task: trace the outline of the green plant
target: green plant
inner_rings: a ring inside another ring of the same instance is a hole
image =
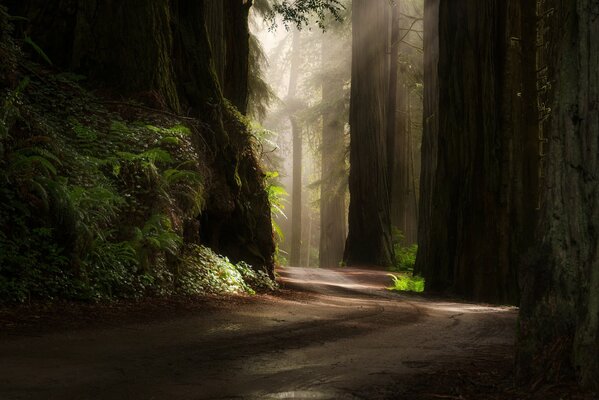
[[[391,270],[399,272],[413,272],[416,260],[418,246],[414,244],[407,246],[404,244],[405,240],[404,234],[398,229],[394,227],[393,234],[393,242],[395,257],[395,263]]]
[[[178,254],[180,247],[184,241],[172,228],[172,224],[169,218],[161,214],[153,214],[141,229],[136,227],[134,229],[134,233],[132,242],[138,255],[141,267],[146,269],[150,266],[150,262],[155,254],[159,252],[167,253],[174,256]]]
[[[185,248],[178,271],[175,278],[177,292],[182,294],[191,295],[210,293],[240,293],[253,294],[257,291],[268,291],[277,289],[277,284],[263,271],[256,271],[249,264],[242,262],[235,264],[231,263],[228,258],[221,256],[204,246],[190,245]]]
[[[393,274],[389,274],[393,281],[393,285],[388,290],[399,291],[415,292],[419,293],[424,291],[425,287],[425,282],[424,278],[418,276],[414,276],[407,274],[397,275]]]
[[[279,247],[279,243],[284,242],[284,235],[282,229],[275,219],[280,218],[288,219],[284,211],[285,205],[284,206],[285,199],[288,195],[287,191],[281,186],[274,183],[279,176],[278,172],[268,172],[266,175],[266,188],[271,209],[271,218],[273,230],[276,236],[276,240],[275,259],[279,265],[285,265],[287,262]]]

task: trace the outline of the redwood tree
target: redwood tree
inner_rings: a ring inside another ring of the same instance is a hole
[[[288,91],[287,104],[292,132],[292,156],[293,160],[292,171],[292,211],[291,220],[292,230],[291,234],[290,265],[299,268],[301,260],[302,238],[302,193],[303,189],[302,180],[302,163],[303,153],[302,130],[297,114],[297,98],[296,98],[298,82],[300,72],[301,54],[300,30],[293,30],[291,64]]]
[[[575,376],[586,388],[599,389],[599,144],[599,77],[596,72],[599,61],[599,44],[595,39],[599,33],[595,2],[588,0],[557,1],[549,0],[540,3],[539,13],[540,43],[537,66],[541,125],[538,146],[534,153],[541,155],[540,209],[534,241],[521,261],[521,277],[522,299],[520,313],[518,353],[517,365],[519,377],[526,381],[536,381],[540,378],[550,382]]]
[[[352,79],[350,113],[350,127],[351,131],[349,188],[350,192],[349,221],[349,232],[345,249],[345,262],[349,265],[369,265],[388,266],[393,263],[393,251],[391,233],[388,183],[387,145],[386,140],[387,94],[389,72],[387,51],[389,20],[389,2],[385,0],[354,0],[352,4],[352,44],[353,48],[352,63]]]
[[[323,122],[321,148],[320,216],[320,232],[319,263],[320,267],[337,267],[343,260],[343,254],[346,235],[346,203],[345,198],[347,186],[346,181],[345,132],[345,122],[346,110],[344,98],[344,76],[338,72],[338,68],[331,68],[331,51],[334,41],[339,41],[337,37],[332,40],[327,40],[328,36],[323,36],[322,52],[321,56],[322,66],[322,103],[323,111],[322,116]]]
[[[423,177],[422,209],[426,214],[419,240],[421,247],[416,269],[426,277],[428,289],[439,291],[450,290],[467,298],[476,300],[515,303],[517,299],[516,271],[510,260],[509,170],[508,159],[511,133],[502,116],[507,109],[506,92],[511,89],[505,85],[505,70],[509,39],[506,33],[507,9],[508,2],[496,0],[439,2],[439,55],[437,72],[438,98],[434,128],[427,122],[423,160],[436,161],[434,167],[426,166],[423,171],[435,177]],[[436,141],[435,145],[429,145],[428,140]]]

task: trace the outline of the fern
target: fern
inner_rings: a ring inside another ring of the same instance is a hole
[[[154,163],[172,163],[173,159],[170,153],[163,149],[157,148],[153,148],[139,154],[135,154],[128,152],[117,152],[117,155],[124,159],[124,160],[133,162],[138,161]]]
[[[147,221],[144,226],[139,232],[141,235],[142,242],[153,250],[162,251],[175,255],[178,253],[179,249],[183,242],[182,238],[172,230],[172,226],[169,218],[161,214],[153,214]]]
[[[24,42],[30,46],[31,46],[34,51],[45,61],[51,66],[53,65],[52,61],[50,59],[40,46],[37,45],[30,37],[26,35],[24,39]]]
[[[14,151],[10,156],[10,160],[7,168],[9,177],[26,176],[30,176],[38,174],[49,177],[57,176],[57,169],[56,165],[61,165],[61,163],[57,156],[48,150],[36,147],[29,147]]]

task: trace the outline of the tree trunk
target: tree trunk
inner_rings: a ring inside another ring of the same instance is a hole
[[[425,275],[428,288],[434,291],[450,290],[471,300],[506,303],[515,303],[518,297],[515,270],[509,261],[510,251],[509,178],[509,150],[511,135],[504,123],[502,116],[506,110],[504,73],[508,43],[506,31],[507,2],[496,0],[479,1],[441,2],[439,10],[439,61],[438,70],[439,96],[437,141],[437,162],[433,185],[428,233],[419,239],[423,245],[421,253],[428,252],[417,268]]]
[[[410,151],[408,137],[408,103],[409,91],[405,81],[405,68],[399,68],[400,23],[399,16],[400,7],[396,0],[392,6],[391,31],[389,93],[387,125],[387,156],[389,164],[388,173],[391,223],[394,228],[400,230],[404,236],[404,242],[411,240],[409,231],[412,218],[410,214],[411,191],[410,168]]]
[[[249,55],[250,35],[248,23],[248,17],[252,2],[251,0],[228,0],[224,2],[224,13],[226,17],[224,26],[224,30],[226,41],[226,58],[225,75],[223,88],[223,92],[226,98],[244,115],[247,113],[248,99],[248,90],[249,66],[248,59]]]
[[[293,32],[292,55],[291,67],[287,101],[290,108],[290,119],[292,131],[293,164],[292,169],[292,210],[291,223],[292,227],[291,240],[290,265],[297,267],[301,266],[302,229],[302,160],[303,156],[302,141],[302,130],[295,114],[297,101],[296,96],[299,73],[299,69],[301,61],[300,37],[300,33],[296,28]]]
[[[321,151],[321,170],[320,213],[320,231],[319,262],[320,268],[338,267],[343,260],[343,254],[346,235],[345,196],[346,191],[345,178],[345,151],[344,124],[343,117],[344,113],[343,92],[344,83],[343,78],[335,73],[326,74],[322,88],[322,102],[326,108],[322,115],[323,121]],[[327,49],[323,42],[322,55],[323,66],[330,59]]]
[[[557,381],[565,377],[575,377],[585,386],[595,390],[599,388],[599,137],[599,78],[596,70],[599,63],[599,24],[595,2],[590,0],[562,1],[552,0],[541,3],[539,11],[540,43],[538,84],[542,121],[540,134],[541,174],[541,205],[536,233],[537,246],[533,248],[527,261],[522,264],[522,298],[520,316],[517,366],[520,379],[536,381],[540,377],[548,381]]]
[[[221,0],[205,0],[206,16],[206,25],[212,50],[212,57],[217,77],[221,88],[224,88],[224,84],[226,63],[227,43],[225,35],[225,1]]]
[[[349,185],[350,193],[349,222],[349,233],[345,249],[345,262],[349,265],[364,265],[389,266],[393,263],[393,253],[390,218],[388,182],[387,172],[388,168],[386,146],[386,112],[388,77],[387,48],[389,3],[385,0],[354,0],[352,7],[353,40],[351,100],[350,111],[351,142],[350,147],[350,170]]]
[[[398,133],[397,124],[398,71],[400,30],[399,21],[399,6],[395,0],[391,5],[391,32],[389,77],[386,132],[387,142],[388,182],[390,201],[390,208],[400,208],[398,202],[393,190],[395,181],[398,177],[395,174],[397,164],[395,161],[397,156],[396,149],[396,145]],[[392,224],[397,223],[393,216],[398,213],[391,211]]]
[[[419,206],[418,247],[415,269],[415,273],[424,276],[429,276],[435,273],[432,269],[433,243],[428,239],[431,235],[432,222],[431,217],[433,209],[432,202],[436,168],[437,168],[439,101],[438,66],[439,62],[439,0],[425,0],[424,5],[424,78],[423,131],[421,155],[421,168]],[[430,288],[432,282],[427,282],[427,288]]]

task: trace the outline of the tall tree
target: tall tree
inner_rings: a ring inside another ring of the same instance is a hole
[[[541,202],[535,240],[522,263],[522,297],[519,328],[518,359],[518,373],[522,379],[555,381],[565,377],[575,377],[585,386],[599,390],[599,123],[599,77],[596,72],[599,61],[599,44],[595,39],[599,33],[599,25],[595,2],[588,0],[559,1],[550,0],[539,3],[539,51],[537,61],[540,112],[542,122],[535,155],[541,154]]]
[[[411,10],[401,18],[403,12],[409,9],[410,2],[395,0],[392,4],[390,58],[389,101],[388,123],[387,127],[390,194],[391,220],[392,226],[402,232],[404,243],[416,243],[417,211],[416,199],[414,191],[416,184],[414,177],[413,149],[411,125],[411,110],[410,103],[414,84],[409,81],[414,78],[413,69],[414,56],[409,52],[415,52],[414,45],[409,43],[416,26],[420,24],[421,19],[413,16]]]
[[[387,54],[389,18],[389,4],[387,0],[354,0],[352,4],[352,47],[352,79],[350,113],[350,127],[351,131],[349,188],[350,192],[349,229],[344,258],[347,265],[367,265],[390,266],[393,261],[388,184],[387,146],[386,142],[387,92],[389,71]]]
[[[439,2],[439,44],[437,125],[425,140],[437,140],[436,155],[423,154],[423,159],[436,160],[435,169],[427,167],[426,172],[434,174],[432,191],[420,194],[429,219],[419,240],[422,246],[416,268],[427,280],[428,287],[433,290],[451,290],[467,298],[476,300],[515,303],[518,296],[515,267],[510,262],[510,241],[507,234],[510,230],[509,197],[509,150],[511,133],[502,117],[507,107],[504,75],[509,39],[506,33],[507,5],[505,1],[486,0],[479,1]],[[430,190],[427,184],[431,178],[424,177],[423,191]],[[424,147],[424,152],[436,148],[430,145]]]
[[[420,196],[419,205],[418,250],[415,271],[425,276],[433,259],[433,249],[434,243],[428,239],[431,235],[433,206],[432,201],[435,182],[435,172],[437,167],[438,131],[439,88],[438,77],[439,51],[439,10],[440,0],[424,0],[424,78],[423,109],[423,131],[421,157]]]
[[[290,258],[289,262],[291,266],[300,266],[301,258],[302,236],[302,156],[303,152],[302,145],[302,130],[296,113],[298,108],[297,89],[300,71],[301,57],[301,38],[299,29],[294,29],[292,41],[291,60],[287,101],[287,105],[289,113],[292,132],[292,157],[293,161],[292,172],[292,208],[291,225],[292,223]]]
[[[345,127],[344,80],[343,75],[339,73],[338,68],[327,67],[335,60],[331,60],[331,48],[340,38],[331,39],[331,34],[324,34],[323,39],[321,59],[323,72],[322,97],[323,114],[322,139],[320,148],[321,154],[320,219],[320,230],[319,263],[320,267],[337,267],[343,260],[343,254],[346,235],[346,217],[345,196],[346,192],[345,169]]]
[[[390,217],[393,228],[400,228],[405,234],[405,193],[407,170],[408,164],[405,156],[407,148],[406,143],[407,131],[405,105],[407,100],[405,86],[399,76],[400,15],[399,2],[394,0],[391,4],[391,29],[390,58],[387,123],[387,147]]]

